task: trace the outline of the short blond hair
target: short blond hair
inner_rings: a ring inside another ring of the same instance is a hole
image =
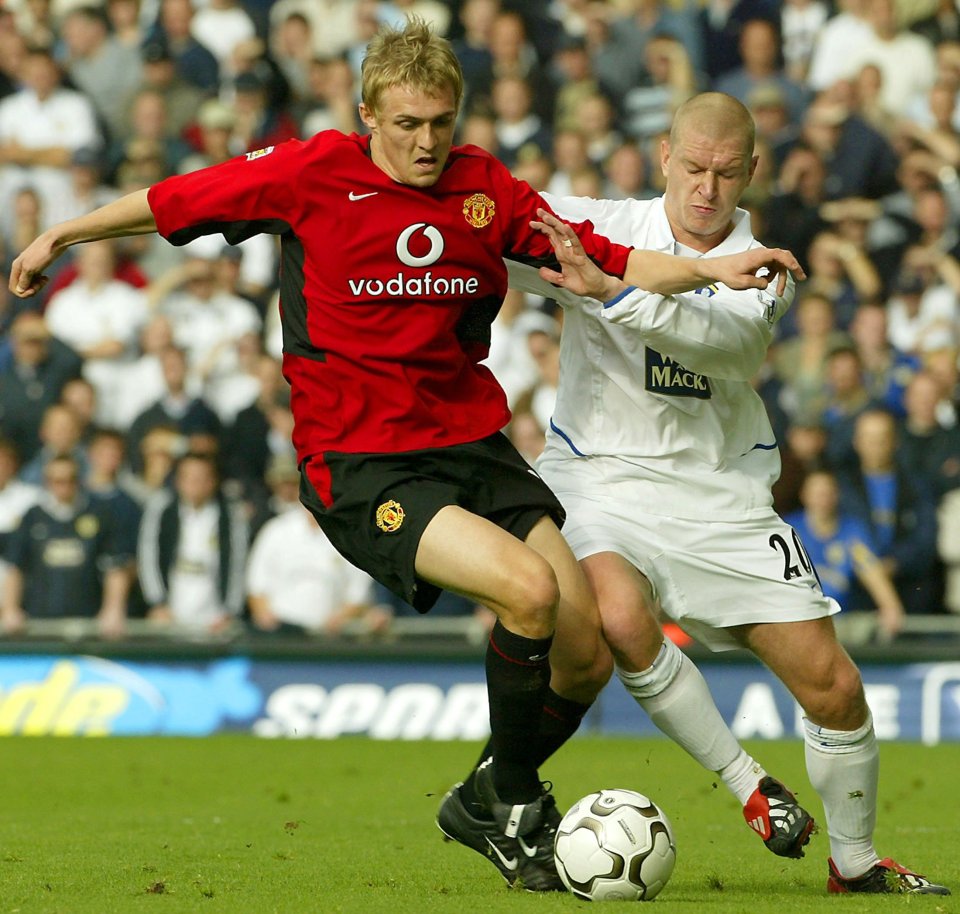
[[[435,33],[425,21],[417,17],[411,17],[402,29],[384,27],[369,43],[361,68],[361,96],[364,106],[376,113],[384,91],[390,87],[403,86],[437,96],[448,89],[453,91],[455,105],[458,111],[463,97],[464,85],[462,70],[449,42]]]

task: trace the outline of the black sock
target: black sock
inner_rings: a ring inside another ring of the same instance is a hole
[[[538,753],[532,758],[537,769],[550,757],[577,731],[584,716],[591,706],[564,698],[548,688],[540,718],[539,740],[537,745]],[[481,819],[486,818],[487,814],[476,792],[475,785],[476,768],[493,754],[493,746],[491,738],[485,745],[473,769],[461,787],[460,792],[461,799],[469,812],[476,818]]]
[[[530,639],[509,631],[497,620],[488,643],[485,665],[490,713],[491,743],[496,763],[493,773],[495,787],[500,800],[509,804],[527,803],[537,798],[541,791],[535,758],[538,748],[537,734],[550,676],[548,656],[552,638]]]
[[[575,734],[581,723],[584,716],[591,706],[565,698],[550,689],[547,693],[540,721],[538,752],[533,758],[538,768]]]

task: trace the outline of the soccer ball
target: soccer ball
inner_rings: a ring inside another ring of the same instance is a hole
[[[564,816],[557,830],[555,846],[557,870],[563,882],[573,894],[584,900],[651,900],[662,890],[672,873],[676,859],[676,846],[669,820],[652,800],[638,792],[622,789],[609,789],[593,793],[581,799]]]

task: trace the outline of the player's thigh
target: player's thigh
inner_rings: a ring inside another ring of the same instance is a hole
[[[662,643],[662,631],[654,613],[655,599],[650,581],[625,558],[616,552],[601,552],[582,558],[581,563],[598,603],[604,637],[619,666],[630,672],[637,672],[649,667],[655,659]]]
[[[742,625],[730,630],[736,639],[755,654],[787,687],[807,714],[815,723],[835,729],[856,729],[866,720],[866,705],[860,674],[849,655],[837,639],[832,619],[828,617],[803,621]]]
[[[546,559],[496,524],[457,505],[448,505],[439,510],[428,523],[420,538],[415,561],[416,574],[436,586],[459,593],[492,609],[509,629],[529,637],[545,637],[553,632],[559,595],[556,575]]]
[[[557,692],[565,697],[589,703],[609,679],[612,669],[610,653],[603,639],[599,610],[591,587],[583,570],[560,531],[550,518],[544,517],[532,528],[525,543],[546,559],[555,573],[559,587],[559,601],[555,637],[551,651],[552,685]]]

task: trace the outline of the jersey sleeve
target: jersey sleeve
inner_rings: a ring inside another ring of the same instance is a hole
[[[558,267],[549,239],[543,234],[530,226],[530,222],[539,219],[537,211],[541,208],[554,212],[546,200],[525,182],[512,178],[514,206],[508,239],[507,249],[503,253],[504,259],[535,267],[544,266]],[[606,273],[621,278],[627,267],[627,261],[633,248],[612,242],[598,231],[589,219],[577,222],[566,220],[578,235],[586,253]]]
[[[230,244],[237,244],[256,234],[282,234],[290,230],[299,217],[300,207],[297,191],[298,179],[308,160],[301,141],[291,141],[236,157],[224,163],[166,179],[150,188],[147,197],[160,234],[173,244],[182,245],[202,235],[221,233]]]
[[[642,335],[646,344],[681,363],[690,370],[711,377],[728,380],[750,380],[762,366],[776,324],[789,307],[795,292],[795,283],[789,278],[783,297],[768,290],[732,290],[722,285],[713,285],[690,292],[668,296],[633,288],[603,306],[604,319],[633,328]]]

